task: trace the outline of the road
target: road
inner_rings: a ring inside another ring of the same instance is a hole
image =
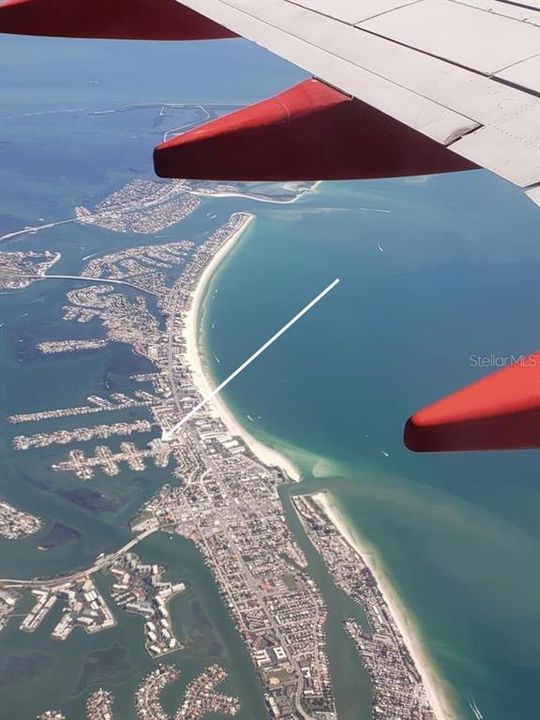
[[[174,344],[175,324],[179,317],[179,311],[178,306],[181,299],[181,282],[177,282],[171,291],[173,298],[172,307],[169,313],[167,325],[168,339],[168,379],[172,392],[175,405],[179,414],[182,415],[183,411],[178,394],[178,389],[176,385],[174,374]]]
[[[59,225],[75,222],[77,218],[71,218],[65,220],[49,223],[38,226],[28,226],[20,230],[8,233],[0,237],[0,242],[8,240],[21,235],[30,234],[34,234],[41,230],[50,228],[55,227]]]
[[[47,579],[20,580],[8,579],[0,579],[0,587],[5,588],[21,588],[44,587],[53,588],[88,577],[98,572],[111,563],[130,550],[147,537],[155,532],[157,529],[147,529],[136,536],[118,550],[111,554],[98,558],[90,568],[61,576]]]
[[[44,280],[70,280],[87,282],[92,284],[99,283],[127,286],[153,296],[156,296],[156,293],[147,289],[125,280],[89,277],[76,275],[68,275],[50,274],[38,275],[32,274],[4,273],[0,272],[0,278],[25,279],[30,279],[35,281]]]

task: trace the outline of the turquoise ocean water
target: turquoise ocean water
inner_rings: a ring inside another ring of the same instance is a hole
[[[318,192],[285,209],[266,208],[216,276],[205,314],[205,339],[216,378],[221,379],[311,297],[337,276],[342,282],[330,296],[226,390],[227,398],[248,429],[296,460],[308,476],[303,488],[330,488],[352,524],[372,544],[419,629],[424,644],[446,682],[462,717],[472,717],[469,702],[473,697],[486,718],[505,720],[533,717],[540,658],[540,576],[538,572],[540,497],[536,452],[416,456],[404,450],[401,441],[402,426],[410,411],[480,376],[471,356],[518,355],[538,348],[540,221],[536,209],[515,191],[483,172],[420,180],[320,185]]]
[[[302,489],[330,488],[349,519],[373,546],[418,628],[425,646],[463,718],[472,718],[469,702],[473,697],[487,720],[527,720],[537,715],[536,688],[540,670],[539,482],[537,453],[413,456],[401,446],[402,424],[413,409],[479,376],[471,355],[515,355],[539,348],[540,216],[521,194],[485,172],[424,179],[328,184],[290,206],[228,199],[205,201],[197,214],[165,236],[200,238],[212,228],[207,212],[217,213],[216,224],[237,208],[257,213],[257,219],[214,278],[205,307],[203,337],[213,375],[223,378],[336,275],[343,281],[326,300],[228,388],[226,398],[248,429],[295,460],[307,475]],[[269,95],[303,78],[299,71],[242,41],[196,44],[85,43],[1,37],[0,180],[0,235],[39,221],[69,218],[76,204],[91,205],[135,175],[150,175],[151,148],[161,139],[152,107],[88,119],[86,111],[169,101],[243,104]],[[44,554],[36,549],[36,540],[0,544],[0,576],[51,573],[86,565],[98,552],[116,547],[128,537],[127,523],[134,510],[168,478],[152,468],[142,477],[126,472],[115,478],[98,478],[85,488],[96,494],[80,498],[78,480],[48,471],[57,450],[14,454],[9,447],[14,428],[2,420],[0,496],[77,530],[80,537]],[[27,719],[46,707],[61,707],[79,719],[88,690],[108,682],[118,698],[118,720],[132,720],[131,692],[152,665],[143,652],[137,619],[121,617],[117,630],[91,639],[78,634],[61,646],[48,640],[49,625],[30,638],[11,626],[0,638],[0,719]],[[147,368],[125,348],[111,345],[104,353],[49,361],[24,350],[34,340],[68,333],[60,318],[67,287],[42,285],[0,297],[1,414],[79,404],[109,378],[119,390],[128,387],[128,374]],[[230,688],[243,699],[242,720],[261,717],[261,690],[204,565],[187,543],[156,537],[140,548],[144,558],[161,558],[173,576],[190,580],[189,594],[175,601],[174,620],[190,651],[170,658],[182,667],[185,682],[210,659],[219,659],[231,671]],[[339,626],[341,617],[350,611],[313,557],[314,572],[330,603],[330,652],[342,720],[367,720],[370,692]],[[61,270],[77,270],[87,254],[149,242],[147,238],[67,225],[5,243],[1,250],[49,247],[63,252]]]

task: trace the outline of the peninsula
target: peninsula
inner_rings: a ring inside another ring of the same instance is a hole
[[[133,472],[141,472],[150,457],[158,467],[170,467],[171,479],[142,507],[130,525],[136,537],[119,550],[98,558],[89,569],[61,577],[26,581],[0,580],[6,623],[16,601],[12,591],[32,593],[35,605],[20,623],[20,629],[34,633],[59,599],[66,609],[52,636],[61,641],[77,628],[103,633],[115,625],[114,613],[91,577],[101,571],[116,577],[111,596],[116,605],[144,617],[144,644],[152,658],[183,651],[165,602],[184,587],[163,581],[164,568],[146,565],[131,549],[148,535],[160,530],[183,536],[195,544],[211,572],[260,678],[269,717],[281,720],[338,720],[326,640],[327,603],[310,574],[307,559],[286,518],[279,490],[283,484],[300,483],[300,473],[285,457],[251,437],[218,396],[166,442],[167,432],[212,391],[212,383],[199,341],[201,313],[212,275],[254,221],[250,213],[235,213],[200,243],[181,241],[130,248],[91,259],[79,274],[90,284],[68,292],[64,315],[66,322],[100,321],[108,342],[123,342],[154,365],[154,371],[130,378],[139,387],[128,394],[111,393],[110,397],[88,396],[88,405],[11,414],[11,423],[38,423],[48,419],[138,410],[140,418],[17,436],[13,440],[15,448],[33,453],[34,449],[147,433],[142,447],[130,441],[113,448],[99,443],[91,453],[72,447],[52,464],[53,470],[73,473],[82,481],[90,483],[96,471],[115,476],[124,461]],[[364,609],[369,628],[348,620],[345,625],[373,681],[376,717],[402,717],[411,720],[449,720],[453,716],[442,689],[392,594],[362,549],[346,535],[345,526],[323,496],[296,496],[294,504],[306,531],[337,585]],[[177,718],[203,718],[200,709],[236,714],[242,702],[213,690],[226,677],[220,666],[211,666],[188,687]],[[140,717],[160,717],[159,693],[178,674],[173,665],[162,665],[141,683],[134,702]],[[137,227],[148,227],[145,212],[157,212],[161,205],[152,201],[137,216]],[[120,198],[131,214],[142,209],[135,196],[141,188],[134,188],[134,198]],[[109,710],[109,696],[101,704]]]
[[[363,663],[368,670],[374,686],[376,717],[400,717],[423,720],[451,720],[454,714],[441,682],[433,670],[416,636],[414,628],[406,620],[404,611],[387,582],[376,568],[371,554],[350,531],[328,493],[319,493],[308,500],[303,496],[296,496],[293,502],[308,536],[319,552],[337,586],[344,590],[362,607],[370,621],[371,628],[362,628],[353,620],[346,621],[346,628],[356,644]],[[193,290],[184,323],[185,361],[191,372],[191,379],[202,397],[208,396],[214,387],[200,343],[200,324],[203,305],[211,279],[236,239],[233,235],[213,257],[202,272]],[[237,420],[222,399],[218,396],[211,401],[208,413],[222,421],[229,433],[243,443],[253,456],[264,466],[277,469],[286,480],[297,482],[301,479],[298,469],[283,455],[254,438]],[[389,645],[393,645],[395,656],[392,663],[388,657]],[[337,539],[337,544],[329,543],[329,538]]]

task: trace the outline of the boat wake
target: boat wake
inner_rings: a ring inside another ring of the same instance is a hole
[[[469,702],[469,706],[471,709],[474,715],[476,720],[485,720],[483,715],[478,707],[476,702],[474,698],[472,696]]]

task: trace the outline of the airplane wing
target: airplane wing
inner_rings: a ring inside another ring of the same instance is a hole
[[[335,179],[388,177],[453,171],[484,167],[520,188],[540,206],[540,0],[180,0],[6,0],[0,7],[0,32],[75,37],[178,40],[245,37],[308,71],[314,77],[271,98],[188,131],[155,148],[155,172],[164,177],[251,180]],[[537,367],[518,363],[442,400],[409,418],[404,441],[413,450],[505,449],[540,446],[540,382]]]
[[[155,155],[156,170],[161,176],[248,180],[365,178],[420,174],[484,167],[523,189],[532,200],[540,204],[540,0],[264,0],[23,0],[8,0],[0,6],[0,32],[104,38],[192,39],[243,36],[305,69],[315,78],[274,98],[188,132],[158,148]]]
[[[296,64],[331,86],[355,98],[446,148],[465,160],[488,169],[522,188],[540,205],[540,0],[522,0],[518,3],[504,0],[181,0],[186,6]],[[353,132],[360,135],[363,127],[357,124]]]

